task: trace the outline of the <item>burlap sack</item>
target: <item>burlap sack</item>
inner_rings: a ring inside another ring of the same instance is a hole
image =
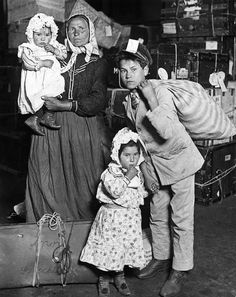
[[[95,31],[96,38],[99,46],[103,47],[108,49],[116,45],[121,34],[122,28],[122,26],[112,21],[106,15],[101,12],[98,12],[98,18],[94,21]]]
[[[223,139],[231,137],[236,134],[236,128],[220,106],[211,98],[200,84],[186,80],[155,80],[151,80],[153,88],[157,88],[164,85],[173,95],[173,100],[177,110],[179,118],[193,139]]]

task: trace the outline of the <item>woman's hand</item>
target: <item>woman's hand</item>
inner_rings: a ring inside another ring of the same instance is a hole
[[[148,103],[151,110],[155,109],[158,105],[158,100],[157,102],[156,94],[152,86],[150,81],[148,80],[143,80],[138,86],[138,88],[146,99]]]
[[[45,101],[44,105],[45,105],[48,110],[53,111],[70,111],[71,107],[71,102],[67,100],[67,101],[58,100],[56,97],[51,97],[43,96],[41,99]]]

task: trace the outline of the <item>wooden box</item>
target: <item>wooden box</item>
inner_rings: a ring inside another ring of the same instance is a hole
[[[109,88],[107,94],[107,95],[109,99],[109,105],[106,111],[106,119],[107,117],[109,127],[113,133],[115,133],[122,128],[126,126],[125,112],[123,104],[124,99],[125,101],[125,96],[129,94],[129,90],[128,89],[114,88]]]
[[[232,142],[226,144],[218,145],[207,147],[198,147],[205,160],[205,162],[200,170],[196,173],[195,186],[196,203],[205,205],[209,205],[216,202],[220,202],[226,197],[236,192],[236,142]]]
[[[40,13],[44,13],[48,15],[52,15],[56,21],[64,22],[65,18],[65,0],[22,0],[18,1],[14,0],[8,0],[8,24],[25,19],[33,17],[35,14]]]

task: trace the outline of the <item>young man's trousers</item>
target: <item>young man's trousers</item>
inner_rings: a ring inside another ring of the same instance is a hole
[[[153,195],[150,206],[150,226],[152,233],[152,240],[153,254],[154,258],[162,260],[167,259],[173,259],[172,268],[176,270],[185,271],[192,269],[193,267],[194,219],[194,207],[195,199],[194,188],[195,176],[191,174],[191,176],[180,181],[172,185],[162,187],[158,193]]]

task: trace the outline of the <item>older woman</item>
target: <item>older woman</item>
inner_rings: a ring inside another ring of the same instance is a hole
[[[44,97],[46,108],[51,111],[56,111],[56,121],[62,128],[58,131],[45,129],[45,137],[32,135],[32,140],[28,166],[28,173],[26,191],[26,216],[27,222],[33,222],[38,220],[46,213],[58,212],[63,220],[89,219],[94,217],[97,210],[96,199],[94,198],[101,173],[104,169],[106,145],[109,145],[106,128],[103,119],[103,112],[107,106],[106,85],[106,61],[99,57],[99,52],[94,32],[94,27],[91,21],[84,15],[75,15],[68,20],[66,30],[67,37],[66,42],[69,55],[62,66],[62,72],[65,79],[65,91],[61,98],[49,97]]]

